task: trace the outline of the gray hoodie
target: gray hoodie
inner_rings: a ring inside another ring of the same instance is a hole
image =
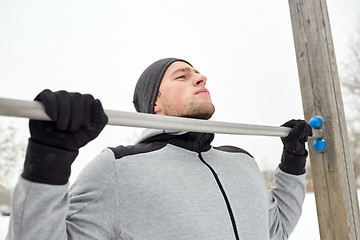
[[[216,147],[210,146],[214,134],[190,133],[180,133],[174,134],[156,130],[145,132],[139,144],[125,147],[107,148],[86,166],[71,187],[64,185],[50,185],[31,182],[21,177],[13,193],[13,208],[8,235],[8,240],[33,239],[95,239],[148,240],[228,240],[235,239],[250,240],[287,239],[300,217],[303,200],[305,196],[305,175],[289,175],[278,168],[275,173],[277,186],[270,190],[266,188],[260,171],[253,157],[242,149],[230,146]]]

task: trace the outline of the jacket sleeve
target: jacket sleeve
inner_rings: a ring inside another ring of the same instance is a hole
[[[7,240],[34,239],[115,239],[119,234],[119,230],[115,223],[119,221],[118,210],[118,205],[116,188],[117,180],[114,156],[110,150],[106,149],[97,157],[84,168],[73,185],[69,188],[69,184],[61,185],[54,185],[31,182],[23,178],[20,178],[14,190],[12,200],[12,209]]]
[[[306,194],[305,174],[299,175],[294,175],[283,172],[279,167],[275,172],[275,186],[269,192],[269,231],[270,239],[274,239],[278,240],[283,239],[288,239],[288,238],[294,229],[301,215],[303,202]]]

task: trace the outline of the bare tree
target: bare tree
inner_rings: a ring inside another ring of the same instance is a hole
[[[5,126],[0,123],[0,214],[6,215],[10,213],[10,195],[11,191],[15,184],[20,174],[22,167],[25,153],[26,145],[23,139],[20,137],[16,128],[11,126]]]
[[[13,186],[16,181],[18,177],[22,167],[22,163],[24,158],[26,145],[23,139],[19,139],[18,132],[15,127],[11,126],[5,127],[0,125],[0,188],[8,188]]]
[[[349,132],[350,146],[354,163],[354,169],[358,184],[360,184],[360,124],[359,120],[360,116],[360,33],[358,30],[353,36],[350,41],[348,48],[347,57],[340,62],[340,66],[342,67],[342,71],[340,71],[340,77],[343,88],[344,95],[344,99],[346,110],[348,128]]]

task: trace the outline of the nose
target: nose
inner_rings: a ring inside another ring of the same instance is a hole
[[[197,74],[194,79],[194,83],[193,81],[194,86],[205,86],[206,84],[207,79],[206,76],[205,76],[201,74]]]

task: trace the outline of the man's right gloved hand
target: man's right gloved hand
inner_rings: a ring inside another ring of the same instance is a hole
[[[92,95],[76,93],[71,93],[64,91],[53,92],[49,90],[43,90],[34,100],[39,101],[45,106],[45,111],[52,121],[44,121],[30,120],[29,124],[31,137],[29,141],[24,167],[23,177],[31,181],[56,185],[67,183],[70,173],[71,165],[77,155],[80,148],[98,136],[107,123],[108,119],[99,100],[95,100]]]
[[[45,106],[45,111],[52,121],[42,121],[30,120],[29,126],[30,128],[31,140],[34,142],[66,150],[75,151],[97,137],[105,126],[108,120],[106,115],[99,100],[95,100],[94,97],[88,94],[72,93],[64,91],[53,92],[49,90],[43,90],[34,100],[39,101]]]

